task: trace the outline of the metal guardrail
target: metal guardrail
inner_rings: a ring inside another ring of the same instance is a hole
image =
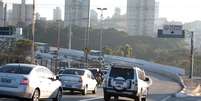
[[[0,41],[0,52],[6,51],[9,47],[10,45],[9,44],[10,42],[6,40],[4,41]]]

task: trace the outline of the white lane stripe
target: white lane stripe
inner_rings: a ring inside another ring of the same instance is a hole
[[[170,96],[168,96],[163,99],[160,101],[166,101],[172,97]]]
[[[89,101],[101,99],[104,97],[95,97],[97,98],[93,98],[80,100],[78,101]]]

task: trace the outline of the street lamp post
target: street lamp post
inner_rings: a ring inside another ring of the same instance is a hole
[[[96,8],[101,11],[101,24],[100,37],[100,48],[99,46],[101,53],[99,55],[99,61],[101,65],[101,69],[102,67],[101,59],[102,57],[101,58],[102,52],[102,46],[103,42],[102,44],[103,38],[103,11],[107,10],[107,8]]]
[[[190,73],[189,78],[192,79],[193,78],[194,66],[194,34],[195,33],[191,32],[191,45],[190,58]]]
[[[31,63],[35,64],[35,42],[34,44],[35,40],[35,0],[33,0],[33,9],[32,22],[32,50]]]

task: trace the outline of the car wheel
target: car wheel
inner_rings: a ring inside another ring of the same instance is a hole
[[[96,94],[97,90],[97,85],[92,92],[94,94]]]
[[[146,97],[142,98],[141,97],[141,101],[146,101]]]
[[[104,92],[104,101],[110,101],[110,97],[111,97],[108,93]]]
[[[75,92],[72,90],[70,90],[70,93],[73,94]]]
[[[59,90],[58,91],[56,98],[53,99],[53,101],[61,101],[62,99],[62,92],[63,91]]]
[[[33,94],[31,101],[39,101],[40,97],[40,93],[38,89],[36,89]]]
[[[135,101],[142,101],[142,97],[141,96],[137,96],[135,99]]]
[[[114,96],[114,101],[120,101],[118,99],[120,98],[118,96]]]
[[[88,91],[86,86],[82,92],[82,95],[86,95]]]

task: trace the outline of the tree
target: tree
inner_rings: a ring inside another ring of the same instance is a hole
[[[113,52],[112,48],[106,47],[104,47],[103,50],[105,54],[112,55],[113,53]]]
[[[23,63],[30,62],[26,59],[31,56],[32,41],[30,40],[23,39],[21,40],[16,41],[15,46],[13,50],[12,52],[11,50],[11,54],[8,55],[9,59],[9,61],[16,62],[22,62]]]
[[[132,47],[128,44],[127,43],[124,47],[124,55],[127,57],[131,57],[132,55],[132,51],[133,51]]]

